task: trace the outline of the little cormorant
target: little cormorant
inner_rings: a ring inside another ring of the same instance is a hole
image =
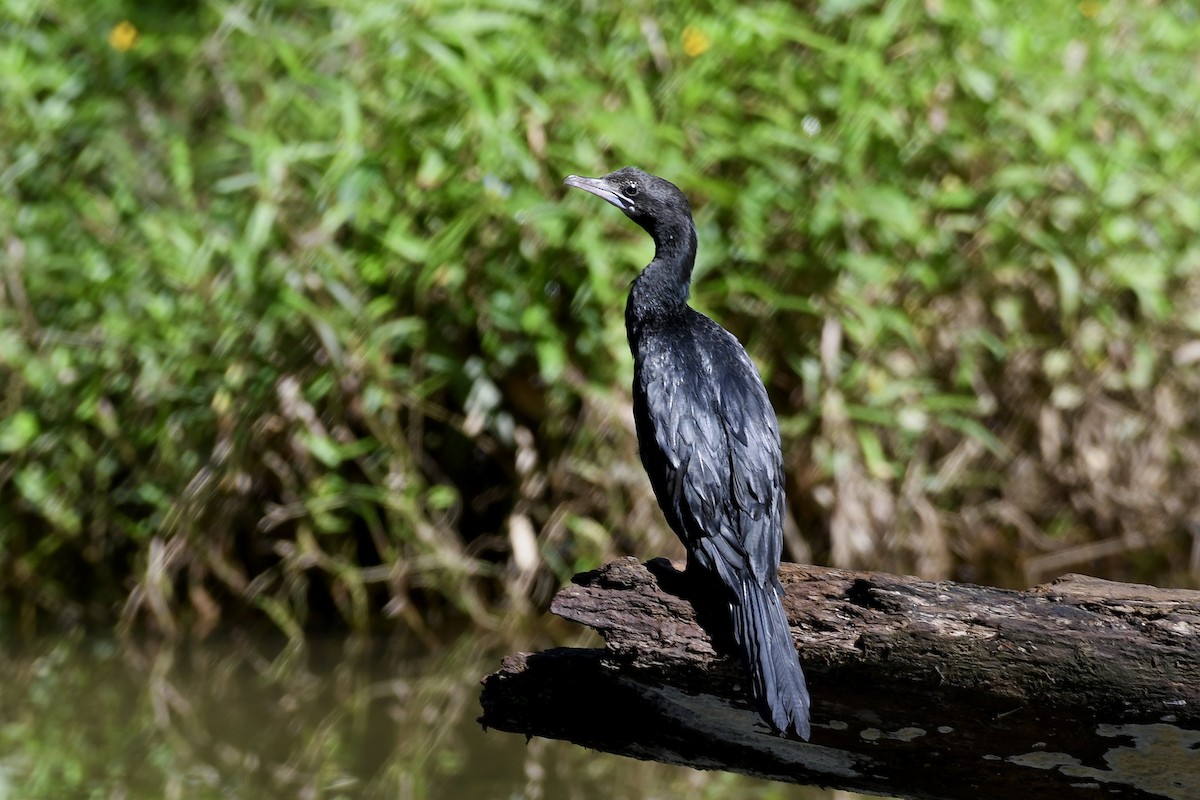
[[[647,231],[655,242],[655,257],[632,283],[626,310],[626,329],[634,360],[633,407],[641,459],[667,521],[686,547],[689,574],[699,571],[706,582],[718,582],[731,612],[733,637],[751,679],[752,693],[763,718],[775,732],[793,731],[807,740],[810,734],[809,697],[781,601],[782,588],[778,576],[782,545],[783,471],[778,424],[760,375],[737,338],[686,304],[698,244],[689,202],[673,183],[628,166],[601,178],[567,177],[563,183],[602,197]]]

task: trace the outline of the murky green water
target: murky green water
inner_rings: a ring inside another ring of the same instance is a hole
[[[502,653],[545,646],[538,641],[500,643],[466,636],[434,654],[398,641],[315,639],[301,650],[239,634],[235,637],[174,646],[71,637],[42,641],[0,654],[0,800],[82,798],[301,798],[447,798],[511,800],[619,798],[847,798],[842,795],[622,759],[570,745],[479,729],[479,677],[496,668]]]

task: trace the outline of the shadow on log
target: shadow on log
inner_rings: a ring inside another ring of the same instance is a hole
[[[728,770],[764,778],[915,798],[998,800],[1045,798],[1200,798],[1200,592],[1161,589],[1070,575],[1026,592],[786,564],[781,573],[788,615],[814,701],[812,743],[772,736],[751,706],[738,663],[700,627],[682,575],[663,559],[642,564],[630,557],[578,577],[553,600],[552,612],[596,629],[606,639],[604,649],[561,649],[509,656],[482,684],[483,726],[533,736],[562,739],[612,753],[705,769]]]

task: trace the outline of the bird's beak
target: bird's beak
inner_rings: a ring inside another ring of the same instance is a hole
[[[605,200],[623,211],[628,211],[631,207],[623,198],[609,187],[602,178],[592,178],[570,175],[564,179],[564,184],[588,192]]]

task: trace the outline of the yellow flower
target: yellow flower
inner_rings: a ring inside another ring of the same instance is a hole
[[[126,20],[117,24],[110,32],[108,38],[108,42],[113,49],[119,52],[127,52],[133,48],[137,43],[140,36],[139,32],[135,26],[130,22]]]
[[[709,36],[697,28],[690,25],[684,28],[681,37],[685,54],[690,57],[696,57],[707,51],[711,46],[711,40]]]
[[[1097,16],[1100,10],[1100,3],[1095,0],[1082,0],[1078,6],[1079,12],[1085,17],[1091,19]]]

